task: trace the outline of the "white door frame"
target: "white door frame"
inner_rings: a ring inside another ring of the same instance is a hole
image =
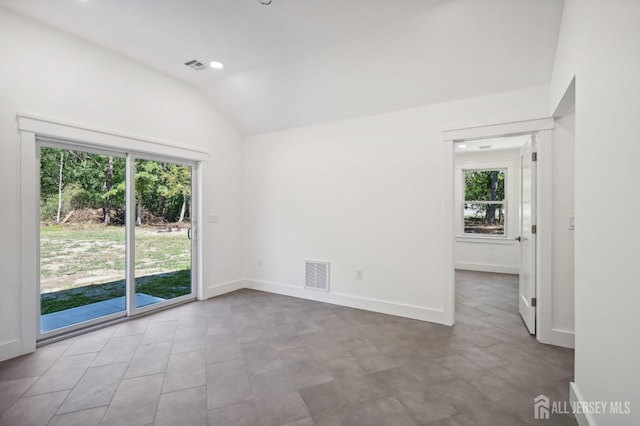
[[[136,307],[135,297],[136,277],[135,261],[136,257],[135,251],[136,247],[136,181],[128,176],[135,173],[135,161],[139,159],[161,162],[166,162],[177,165],[191,167],[191,182],[192,194],[198,194],[197,176],[198,164],[192,161],[178,160],[157,155],[127,154],[126,158],[127,164],[126,188],[127,192],[126,198],[130,207],[126,223],[127,255],[127,283],[134,283],[127,286],[127,316],[137,315],[168,306],[174,305],[195,298],[198,293],[198,266],[199,262],[198,253],[198,229],[200,225],[199,206],[200,202],[199,197],[191,197],[192,216],[190,217],[192,229],[191,252],[191,293],[141,307]]]
[[[181,160],[195,164],[192,182],[196,189],[194,198],[202,201],[202,173],[208,159],[207,152],[179,144],[152,140],[61,121],[25,114],[18,114],[17,119],[21,145],[21,277],[20,281],[21,291],[21,313],[20,338],[13,350],[16,356],[35,351],[39,330],[38,312],[39,278],[39,168],[36,136],[60,140],[67,145],[76,146],[80,149],[115,150],[142,156],[157,156]],[[199,301],[205,298],[202,269],[204,224],[200,221],[199,225],[193,232],[196,250],[192,259],[195,272],[193,288]],[[195,204],[195,215],[202,219],[202,202]]]
[[[443,227],[444,255],[443,264],[444,312],[447,324],[455,325],[455,289],[454,244],[458,229],[454,216],[456,205],[454,197],[454,185],[455,171],[454,144],[459,141],[509,136],[536,133],[538,158],[536,197],[537,242],[536,288],[537,308],[536,323],[537,339],[544,343],[550,343],[552,312],[552,208],[552,134],[554,127],[553,117],[479,126],[449,129],[441,132],[444,145],[443,172]]]

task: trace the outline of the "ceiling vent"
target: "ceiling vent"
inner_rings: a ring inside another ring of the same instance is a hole
[[[201,62],[197,60],[193,59],[193,60],[186,62],[185,65],[195,70],[199,70],[197,71],[203,70],[207,68],[207,66]]]
[[[305,288],[325,291],[329,292],[329,285],[330,263],[325,261],[305,260],[306,267]]]

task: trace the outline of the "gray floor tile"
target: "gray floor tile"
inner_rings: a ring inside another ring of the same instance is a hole
[[[50,393],[21,398],[7,410],[0,419],[0,423],[4,426],[27,426],[46,425],[55,413],[58,408],[69,394],[69,391],[60,391],[58,392]]]
[[[313,426],[315,425],[314,421],[310,418],[306,418],[299,420],[283,425],[281,426]]]
[[[456,374],[441,364],[437,364],[430,360],[426,360],[420,362],[407,364],[403,368],[410,374],[425,384],[429,385],[437,383],[450,381],[456,377]]]
[[[115,326],[114,327],[114,332],[111,337],[129,336],[130,335],[144,334],[149,326],[150,321],[148,317],[144,317],[124,322]]]
[[[68,397],[58,411],[57,414],[61,414],[109,404],[118,386],[127,366],[125,363],[89,368],[71,392]]]
[[[427,424],[430,426],[476,426],[469,419],[462,414],[457,414],[457,415]]]
[[[28,390],[25,394],[27,396],[65,390],[72,389],[84,374],[96,356],[96,353],[90,353],[59,358]]]
[[[163,388],[163,393],[204,385],[206,384],[206,358],[204,350],[174,354],[170,355]]]
[[[122,380],[116,392],[104,418],[103,425],[108,426],[141,426],[153,422],[155,417],[156,412],[164,378],[161,374]]]
[[[362,376],[368,373],[359,364],[355,357],[350,356],[348,357],[343,357],[326,360],[324,363],[334,379],[344,379],[356,376]]]
[[[356,376],[344,379],[336,379],[335,382],[343,394],[347,395],[347,397],[352,403],[356,403],[383,398],[387,396],[391,396],[391,390],[384,386],[382,382],[378,380],[376,376],[372,375],[364,375],[366,376],[354,377]]]
[[[16,402],[33,384],[39,378],[35,377],[31,377],[29,378],[19,379],[0,382],[0,416]]]
[[[206,386],[201,386],[162,394],[160,399],[154,425],[157,426],[173,426],[177,425],[186,426],[199,426],[207,424],[207,395]]]
[[[124,377],[128,378],[154,374],[165,372],[168,364],[171,348],[171,342],[161,342],[152,344],[139,346],[133,356]]]
[[[104,347],[97,356],[93,362],[92,367],[125,362],[128,363],[131,359],[137,348],[142,338],[142,334],[125,336],[115,337],[111,337],[106,343]]]
[[[351,403],[348,395],[344,393],[344,389],[339,386],[337,382],[328,382],[330,383],[321,384],[302,389],[299,392],[311,416],[315,420],[321,420],[334,415],[338,412],[346,409]]]
[[[33,353],[16,358],[0,363],[0,381],[4,381],[41,376],[64,352],[68,350],[69,346],[65,345],[59,346],[44,347],[37,350]]]
[[[212,363],[236,359],[242,357],[242,351],[234,333],[229,333],[225,334],[206,335],[206,353],[207,363]]]
[[[386,426],[390,425],[399,426],[416,426],[419,424],[405,407],[395,398],[390,398],[380,399],[363,403],[351,410],[347,410],[339,413],[331,418],[317,422],[318,425],[330,425],[335,426],[339,425],[350,426]]]
[[[441,358],[434,361],[438,366],[441,366],[454,373],[454,375],[468,379],[475,377],[483,373],[486,370],[471,360],[460,355],[456,354]]]
[[[254,374],[258,374],[272,370],[282,369],[285,365],[285,360],[282,355],[270,344],[265,345],[261,343],[252,343],[242,345],[243,358],[248,372]]]
[[[315,335],[319,333],[310,333],[302,337],[307,343],[309,350],[313,357],[321,361],[329,360],[342,357],[352,356],[351,352],[341,343],[333,339],[332,337],[328,338],[324,337],[318,338]]]
[[[228,334],[232,334],[235,332],[234,327],[234,320],[230,317],[208,316],[210,317],[206,317],[206,335]]]
[[[291,363],[288,363],[282,370],[287,371],[292,380],[293,386],[297,389],[314,385],[328,382],[333,380],[333,377],[325,366],[320,363],[317,363],[310,360],[302,360]]]
[[[373,373],[397,367],[400,365],[391,358],[381,352],[380,354],[365,356],[357,356],[358,362],[366,372]]]
[[[418,379],[402,366],[397,368],[391,369],[372,374],[380,384],[388,390],[389,395],[396,395],[404,393],[416,393],[421,392],[428,385]]]
[[[473,387],[481,392],[493,401],[499,401],[518,393],[518,389],[514,388],[505,380],[489,371],[474,378],[468,379],[467,380]]]
[[[509,364],[508,361],[482,348],[471,348],[463,350],[459,354],[464,358],[486,369],[501,367]]]
[[[167,321],[151,322],[147,328],[140,344],[143,345],[162,342],[172,342],[175,336],[177,325],[177,320],[169,320]],[[165,314],[166,311],[158,314],[158,315]],[[151,316],[155,318],[155,315]]]
[[[208,409],[218,408],[244,401],[250,400],[252,396],[251,388],[244,364],[243,359],[239,359],[210,364],[207,365],[207,397]]]
[[[254,403],[251,400],[208,411],[208,426],[260,426],[260,422],[258,418]]]
[[[106,412],[108,406],[103,406],[85,410],[54,416],[48,424],[47,426],[100,426]]]
[[[278,426],[307,418],[310,414],[298,391],[289,393],[274,395],[265,395],[254,400],[259,419],[263,426]]]
[[[116,331],[111,327],[106,327],[106,328],[88,333],[81,338],[77,339],[73,343],[64,354],[64,356],[68,356],[87,353],[98,352],[102,350],[111,336]]]
[[[422,424],[427,424],[460,414],[453,404],[441,399],[435,400],[425,398],[423,393],[404,393],[396,397],[400,402],[413,416],[416,420]]]
[[[179,327],[176,331],[175,340],[174,338],[171,352],[172,354],[205,350],[206,346],[205,333],[205,328],[204,327],[195,327],[180,329]]]

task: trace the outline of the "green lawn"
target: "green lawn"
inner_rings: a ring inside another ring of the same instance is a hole
[[[83,226],[56,226],[41,226],[41,312],[45,314],[125,295],[125,232],[122,226],[87,225]],[[150,227],[136,227],[136,292],[164,298],[175,297],[190,293],[190,271],[191,265],[190,242],[186,235],[186,230],[175,232],[158,232],[158,229]]]

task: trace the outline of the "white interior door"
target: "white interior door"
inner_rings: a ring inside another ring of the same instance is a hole
[[[535,140],[534,137],[521,148],[520,157],[521,172],[520,181],[520,234],[518,238],[520,242],[519,300],[519,312],[530,333],[535,335],[536,313],[536,239],[535,231],[536,219],[536,202],[535,198],[536,190],[536,163],[534,159],[535,147]]]

